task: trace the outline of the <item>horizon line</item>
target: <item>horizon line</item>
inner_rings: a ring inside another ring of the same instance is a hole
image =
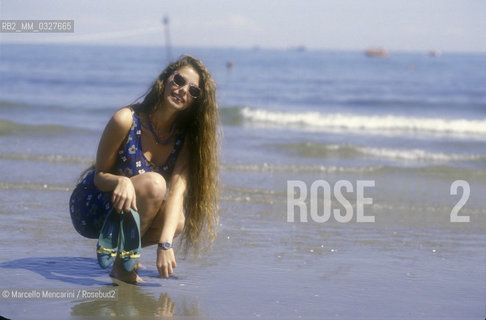
[[[364,52],[370,49],[381,49],[385,50],[389,53],[428,53],[434,51],[438,51],[443,54],[448,53],[481,54],[486,54],[486,51],[476,50],[469,50],[451,49],[447,50],[434,48],[426,49],[388,49],[384,46],[370,46],[363,48],[348,48],[330,47],[326,48],[322,47],[311,47],[304,45],[294,45],[285,47],[281,46],[270,46],[266,47],[261,45],[256,44],[252,46],[216,45],[207,46],[201,45],[178,45],[172,46],[172,48],[195,49],[215,49],[238,50],[252,50],[256,51],[260,50],[275,51],[313,52],[325,51],[332,52]],[[137,44],[115,43],[100,43],[76,41],[5,41],[4,39],[0,39],[0,45],[54,45],[77,46],[106,47],[136,47],[157,48],[166,49],[167,46],[159,44]]]

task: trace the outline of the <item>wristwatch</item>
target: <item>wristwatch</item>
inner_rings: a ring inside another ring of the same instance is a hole
[[[167,250],[171,248],[172,248],[172,244],[168,242],[164,242],[162,243],[158,243],[158,247],[164,249],[162,250]]]

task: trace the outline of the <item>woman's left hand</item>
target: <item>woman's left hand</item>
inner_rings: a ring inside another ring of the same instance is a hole
[[[174,252],[172,248],[165,250],[162,248],[157,248],[157,260],[156,265],[160,276],[164,278],[168,278],[170,276],[169,275],[173,274],[173,269],[176,268],[176,262]]]

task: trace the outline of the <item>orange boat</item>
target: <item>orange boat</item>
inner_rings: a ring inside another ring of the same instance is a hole
[[[365,51],[365,53],[366,55],[372,57],[387,57],[389,52],[383,49],[369,49]]]

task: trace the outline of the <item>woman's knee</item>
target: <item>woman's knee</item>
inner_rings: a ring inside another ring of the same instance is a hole
[[[153,172],[148,172],[134,177],[132,181],[134,185],[135,189],[137,193],[137,197],[141,197],[146,199],[155,200],[162,203],[166,193],[166,182],[163,176],[157,173]]]

